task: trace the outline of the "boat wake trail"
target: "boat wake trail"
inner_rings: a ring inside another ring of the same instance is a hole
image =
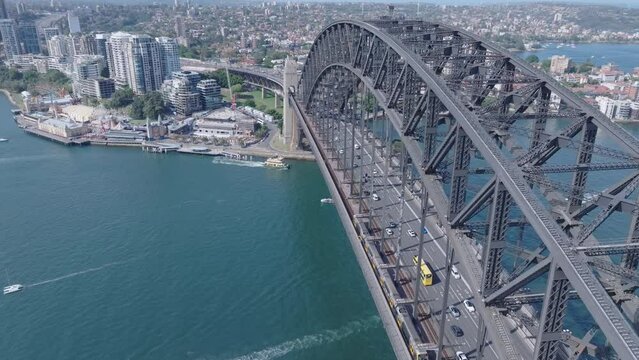
[[[212,162],[216,164],[233,165],[237,166],[252,167],[264,167],[264,164],[261,162],[246,160],[242,160],[223,158],[219,158],[221,159],[213,159]]]
[[[352,335],[369,329],[375,326],[379,323],[380,319],[377,315],[365,319],[350,322],[343,326],[337,329],[325,330],[316,334],[308,335],[251,353],[234,358],[231,360],[269,360],[281,357],[295,351],[299,351],[331,343],[339,341]]]
[[[26,285],[26,287],[33,287],[47,284],[59,281],[81,275],[85,274],[99,271],[113,266],[122,265],[134,261],[132,260],[114,262],[108,263],[101,266],[87,269],[62,276],[51,279],[46,280],[31,284]]]

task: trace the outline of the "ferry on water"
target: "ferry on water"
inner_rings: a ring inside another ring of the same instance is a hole
[[[288,169],[289,167],[290,166],[283,161],[283,157],[279,156],[276,157],[269,158],[264,162],[264,166],[269,167]]]
[[[23,290],[24,286],[20,284],[13,284],[15,285],[11,285],[4,287],[3,291],[4,295],[6,295],[18,292],[22,290]]]
[[[9,140],[5,138],[0,138],[0,142],[6,142]]]

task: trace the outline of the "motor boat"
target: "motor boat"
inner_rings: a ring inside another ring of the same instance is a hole
[[[20,284],[13,284],[15,285],[11,285],[4,287],[3,291],[4,295],[6,295],[18,292],[23,290],[24,288],[24,286]]]
[[[321,203],[328,204],[332,204],[334,202],[332,198],[323,198],[322,200],[321,198]]]

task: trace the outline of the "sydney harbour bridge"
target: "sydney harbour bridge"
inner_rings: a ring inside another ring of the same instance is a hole
[[[241,68],[229,69],[251,83],[271,89],[283,96],[285,108],[284,136],[294,146],[303,136],[314,152],[392,345],[398,359],[458,358],[461,351],[470,359],[576,359],[585,355],[625,359],[639,359],[639,338],[635,330],[639,317],[637,296],[639,248],[639,141],[556,81],[505,50],[463,30],[418,20],[397,20],[389,17],[371,21],[339,21],[327,26],[317,37],[300,71],[288,63],[283,77]]]

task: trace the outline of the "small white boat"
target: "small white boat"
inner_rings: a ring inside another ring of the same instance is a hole
[[[321,203],[328,204],[332,204],[334,202],[332,198],[323,198],[322,200],[321,198]]]
[[[13,284],[15,285],[11,285],[4,287],[3,291],[4,295],[6,295],[18,292],[23,290],[24,288],[24,286],[20,284]]]
[[[6,142],[9,140],[5,138],[0,138],[0,142]]]

